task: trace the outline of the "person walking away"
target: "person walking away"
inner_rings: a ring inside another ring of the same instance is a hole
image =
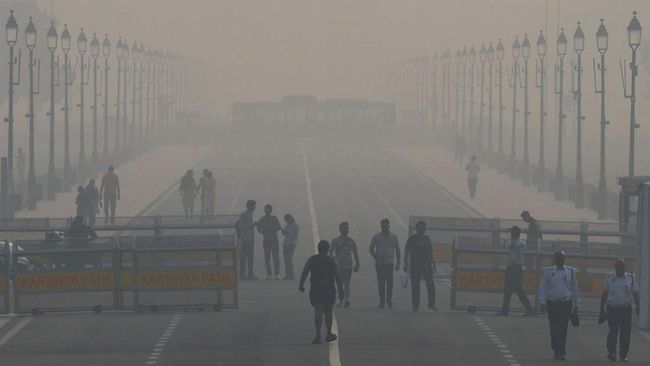
[[[82,217],[82,221],[85,216],[89,206],[88,201],[88,196],[83,186],[79,185],[77,189],[77,194],[75,198],[76,212],[76,216]]]
[[[290,280],[294,279],[293,257],[298,240],[299,230],[299,226],[296,224],[295,219],[291,214],[287,214],[283,217],[286,224],[281,233],[284,235],[283,248],[283,253],[285,268],[285,280]]]
[[[236,229],[239,241],[240,250],[239,261],[240,278],[243,279],[255,280],[258,278],[253,274],[254,252],[254,229],[255,225],[253,221],[253,213],[256,207],[256,202],[253,200],[248,200],[246,204],[246,209],[240,215],[236,225]]]
[[[21,184],[25,182],[26,159],[25,155],[22,149],[23,148],[17,147],[16,163],[17,183]]]
[[[525,251],[525,246],[520,239],[521,230],[518,226],[514,226],[510,229],[511,237],[507,245],[508,253],[508,264],[505,273],[505,280],[502,310],[495,315],[506,316],[509,314],[509,307],[511,298],[513,293],[517,294],[522,304],[526,310],[524,316],[531,316],[535,315],[535,311],[531,305],[527,296],[522,288],[523,282],[523,272],[522,267],[524,263]]]
[[[538,221],[534,218],[531,215],[528,211],[522,211],[521,216],[522,220],[528,224],[528,227],[526,233],[526,247],[530,249],[537,249],[541,242],[543,238],[541,227]]]
[[[629,349],[632,325],[632,302],[635,306],[634,313],[638,316],[640,313],[640,303],[638,283],[634,275],[626,272],[626,264],[624,259],[620,258],[615,261],[615,273],[608,276],[603,285],[604,290],[601,299],[600,314],[600,319],[607,319],[609,330],[607,338],[607,345],[608,353],[607,358],[611,361],[616,361],[617,337],[620,345],[619,354],[621,361],[627,361],[627,357]]]
[[[210,217],[214,215],[214,208],[215,194],[216,182],[213,177],[212,172],[206,169],[203,173],[203,176],[200,180],[197,189],[200,193],[201,209],[202,213],[202,217]]]
[[[121,195],[120,188],[119,177],[114,172],[114,167],[109,165],[108,171],[102,176],[100,188],[100,196],[103,196],[104,204],[105,224],[109,224],[109,218],[111,224],[115,224],[116,204]]]
[[[465,169],[467,172],[467,179],[470,196],[470,198],[475,198],[476,191],[478,179],[478,173],[480,170],[480,166],[476,162],[476,156],[472,156]]]
[[[426,234],[426,224],[423,220],[416,223],[416,234],[409,237],[405,245],[404,254],[404,271],[410,274],[411,280],[412,304],[412,308],[415,313],[419,310],[420,296],[420,280],[423,279],[426,286],[428,298],[428,308],[433,311],[439,311],[435,306],[436,295],[435,292],[435,285],[433,279],[433,273],[437,271],[432,252],[432,244],[430,239]]]
[[[272,205],[268,204],[264,206],[264,215],[260,218],[256,224],[257,230],[263,237],[263,242],[264,256],[267,274],[267,281],[274,277],[277,281],[279,278],[279,269],[280,265],[278,232],[282,230],[282,227],[277,217],[272,214]],[[271,256],[273,261],[273,271],[271,265]]]
[[[370,245],[370,255],[375,261],[375,265],[378,283],[379,301],[379,308],[384,308],[385,304],[392,309],[393,272],[399,270],[400,266],[400,260],[401,254],[398,242],[397,236],[390,231],[390,221],[386,218],[381,220],[380,225],[381,231],[372,238]]]
[[[185,214],[185,218],[188,219],[193,213],[194,202],[197,192],[197,185],[196,181],[193,176],[193,171],[189,169],[182,178],[180,182],[179,191],[181,196]]]
[[[540,282],[538,294],[542,312],[547,312],[550,327],[551,339],[551,345],[554,355],[554,360],[565,360],[566,352],[566,345],[568,324],[572,314],[578,311],[579,297],[579,290],[577,277],[575,269],[565,264],[565,260],[566,254],[562,251],[555,251],[554,256],[555,266],[547,267]]]
[[[314,319],[316,335],[312,342],[314,344],[321,344],[321,332],[323,317],[325,318],[326,328],[327,334],[325,338],[326,342],[333,342],[337,340],[337,335],[332,333],[333,313],[333,306],[335,302],[337,293],[340,301],[344,299],[344,292],[341,279],[338,274],[336,262],[327,254],[330,249],[329,242],[322,240],[317,245],[318,253],[307,260],[300,278],[299,285],[299,292],[305,292],[304,284],[308,275],[310,278],[310,286],[309,297],[311,305],[314,307]]]
[[[88,183],[85,188],[85,193],[88,200],[88,205],[86,213],[86,221],[90,227],[94,226],[96,219],[96,214],[98,213],[101,206],[101,201],[99,191],[96,186],[94,179],[90,179]]]
[[[357,246],[354,240],[348,236],[349,232],[349,225],[346,221],[339,225],[340,236],[332,240],[332,244],[330,248],[329,254],[335,258],[340,278],[343,284],[345,296],[344,297],[345,303],[342,299],[338,305],[338,307],[345,306],[346,308],[350,306],[351,282],[352,272],[358,272],[360,267]]]

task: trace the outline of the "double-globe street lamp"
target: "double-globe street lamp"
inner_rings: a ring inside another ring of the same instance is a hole
[[[642,28],[636,16],[636,10],[633,14],[633,18],[631,19],[627,28],[628,40],[628,44],[632,51],[632,60],[629,65],[631,72],[631,90],[629,95],[624,96],[630,100],[630,121],[629,154],[629,169],[628,176],[635,176],[635,129],[640,126],[636,121],[636,79],[638,75],[637,56],[637,50],[641,43]]]
[[[85,175],[86,164],[85,159],[85,125],[84,127],[85,119],[85,87],[88,83],[85,77],[85,70],[87,66],[84,62],[84,57],[87,50],[87,38],[82,27],[77,40],[77,46],[80,57],[80,102],[79,106],[80,110],[80,146],[79,155],[77,180],[81,183]]]
[[[498,63],[496,83],[498,90],[499,97],[498,98],[499,109],[498,116],[499,120],[498,133],[498,158],[500,169],[503,167],[502,159],[504,158],[503,133],[503,112],[505,108],[503,104],[503,60],[505,56],[505,50],[503,45],[501,39],[499,39],[496,48],[496,56]]]
[[[30,16],[28,25],[25,30],[25,42],[29,55],[29,110],[28,114],[29,128],[29,160],[27,192],[27,208],[30,210],[36,209],[36,203],[39,197],[37,191],[35,171],[35,127],[34,104],[34,97],[38,92],[38,86],[36,91],[34,88],[34,66],[38,65],[34,58],[34,49],[36,45],[37,30]],[[39,64],[39,75],[40,73],[40,61]]]
[[[20,65],[20,59],[17,61],[15,57],[15,46],[17,42],[18,32],[18,25],[14,16],[13,10],[10,10],[10,16],[5,26],[6,34],[6,40],[9,46],[9,82],[8,105],[8,115],[5,120],[8,124],[8,137],[7,172],[5,194],[14,194],[13,166],[14,154],[13,150],[14,126],[14,87],[19,84],[20,72],[18,74],[18,81],[15,81],[14,69],[15,65]]]
[[[606,162],[606,126],[609,122],[606,117],[605,92],[605,74],[606,70],[605,59],[605,54],[608,48],[608,32],[604,24],[604,20],[601,18],[601,23],[596,33],[597,48],[600,55],[600,62],[597,67],[600,72],[600,88],[597,87],[595,76],[596,73],[594,69],[594,76],[595,92],[600,95],[600,169],[598,189],[597,200],[596,198],[598,215],[599,219],[607,219],[607,195]]]
[[[521,178],[524,185],[529,185],[530,183],[529,145],[529,96],[528,73],[528,63],[531,53],[531,44],[527,34],[525,34],[521,46],[521,55],[524,61],[523,79],[524,99],[524,138],[523,155],[521,169]]]
[[[547,44],[543,32],[541,29],[536,44],[539,66],[536,67],[536,86],[539,90],[540,101],[539,114],[540,123],[539,126],[539,157],[538,170],[536,175],[537,187],[540,192],[544,192],[546,189],[546,178],[545,155],[545,122],[547,114],[546,109],[546,90],[545,92],[546,77],[545,58],[547,51]]]
[[[582,55],[585,45],[585,37],[579,21],[573,37],[574,45],[574,51],[577,57],[577,62],[573,69],[576,75],[571,81],[575,80],[576,84],[572,91],[576,100],[576,172],[575,185],[573,191],[575,208],[583,208],[583,184],[582,161],[582,122],[585,118],[582,114]]]
[[[108,139],[109,130],[108,125],[109,125],[108,112],[109,103],[108,88],[109,59],[111,52],[111,44],[108,38],[108,35],[106,35],[102,43],[102,53],[104,57],[104,101],[103,105],[104,109],[104,132],[103,137],[104,141],[103,146],[103,158],[107,159],[109,154]]]
[[[555,92],[558,96],[558,132],[557,155],[557,160],[556,173],[554,185],[555,191],[555,199],[560,200],[564,199],[565,194],[563,165],[563,121],[565,117],[563,108],[564,80],[564,58],[567,53],[567,39],[562,28],[557,40],[557,53],[559,60],[559,65],[556,69],[556,81],[559,74],[559,82],[556,86]]]
[[[521,56],[521,46],[519,42],[518,35],[512,45],[512,55],[513,61],[512,80],[510,84],[512,91],[512,118],[511,139],[509,169],[510,178],[516,178],[516,124],[518,108],[517,107],[517,90],[519,86],[518,78],[519,74],[519,60]]]
[[[98,144],[97,121],[97,109],[98,97],[102,94],[98,92],[98,66],[97,62],[100,52],[100,43],[95,33],[90,44],[90,53],[93,60],[93,104],[92,108],[93,112],[92,117],[93,130],[92,135],[92,151],[91,156],[92,164],[91,168],[93,172],[98,168]]]
[[[48,177],[47,192],[47,200],[54,200],[57,191],[55,161],[54,156],[55,146],[55,88],[58,87],[58,80],[55,79],[55,68],[58,75],[58,63],[55,59],[55,53],[58,43],[58,34],[54,25],[54,22],[52,22],[47,34],[47,43],[50,54],[50,107],[48,113],[50,121],[49,152]]]
[[[69,88],[72,84],[69,73],[70,69],[69,54],[71,46],[71,36],[66,24],[64,24],[64,30],[61,36],[61,47],[64,53],[64,106],[62,109],[64,113],[64,160],[63,181],[64,191],[70,191],[70,187],[72,183],[72,177],[70,155],[69,144],[70,146],[69,135]]]

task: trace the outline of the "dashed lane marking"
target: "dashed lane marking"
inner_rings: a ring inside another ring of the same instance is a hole
[[[173,334],[176,328],[180,322],[183,316],[182,314],[175,314],[160,338],[158,340],[154,347],[152,352],[150,353],[146,362],[146,365],[156,365],[164,350],[165,345],[169,340]]]
[[[33,318],[29,317],[21,320],[12,328],[6,333],[4,335],[0,340],[0,347],[6,343],[10,340],[28,324],[32,319]]]
[[[504,357],[510,366],[521,366],[521,365],[512,354],[508,347],[492,330],[482,319],[475,315],[473,318],[477,325],[482,329],[484,333],[497,348]]]
[[[320,238],[318,223],[314,202],[312,188],[312,184],[308,166],[306,149],[303,143],[302,150],[303,164],[306,182],[306,186],[310,218],[315,249]],[[330,366],[341,366],[339,347],[339,341],[329,343],[329,362]],[[335,316],[333,313],[333,318],[332,331],[336,334],[340,336],[337,321]]]

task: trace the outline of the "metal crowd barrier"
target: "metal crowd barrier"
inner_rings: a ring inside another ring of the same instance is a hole
[[[58,311],[149,310],[153,312],[166,308],[201,309],[234,309],[238,307],[235,235],[181,235],[169,237],[143,236],[116,236],[94,240],[86,246],[74,241],[15,241],[11,246],[14,250],[4,255],[6,266],[0,277],[0,290],[5,298],[5,313],[10,311],[10,297],[13,312],[38,314]]]
[[[520,219],[483,218],[443,217],[417,216],[409,216],[409,235],[414,234],[416,222],[423,221],[427,224],[427,235],[432,239],[434,260],[439,263],[450,263],[452,258],[452,242],[456,235],[471,238],[481,243],[496,245],[508,236],[509,228],[516,225],[525,230],[528,225]],[[539,221],[545,240],[564,242],[574,242],[588,248],[593,248],[596,252],[602,248],[609,246],[616,247],[617,245],[634,243],[635,233],[628,232],[626,227],[621,227],[619,223],[608,222],[564,221]]]
[[[527,249],[525,253],[525,261],[523,288],[532,303],[538,308],[537,291],[544,269],[553,265],[553,251],[560,249],[567,253],[566,264],[575,268],[582,300],[581,312],[591,315],[598,314],[600,297],[603,291],[602,284],[608,274],[613,272],[614,261],[618,258],[624,258],[630,271],[635,267],[635,257],[629,246],[597,244],[585,247],[580,242],[558,241],[544,241],[536,248]],[[491,246],[476,242],[473,238],[456,237],[453,245],[451,267],[450,309],[458,310],[467,309],[470,304],[478,310],[493,311],[501,309],[505,272],[508,261],[508,254],[505,249],[506,239],[498,245]],[[517,295],[513,294],[512,305],[519,305]],[[524,310],[513,306],[514,310]]]

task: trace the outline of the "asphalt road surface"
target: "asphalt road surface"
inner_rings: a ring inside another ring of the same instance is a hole
[[[396,286],[394,293],[394,309],[379,309],[374,267],[367,250],[371,236],[379,230],[379,219],[388,218],[403,247],[409,214],[426,215],[467,216],[472,214],[381,145],[353,146],[343,143],[308,140],[277,141],[272,144],[253,143],[246,146],[232,142],[219,142],[215,158],[205,166],[213,171],[217,182],[217,213],[240,213],[247,199],[257,199],[259,217],[265,203],[273,203],[276,216],[293,213],[301,228],[300,240],[294,261],[298,274],[307,257],[314,253],[315,234],[327,240],[335,238],[340,221],[350,221],[350,233],[360,248],[361,271],[353,276],[352,307],[336,310],[336,323],[340,339],[335,344],[310,345],[313,336],[312,313],[307,296],[298,292],[297,281],[248,281],[240,283],[240,309],[220,312],[191,312],[64,314],[12,319],[0,332],[0,365],[59,365],[63,366],[116,365],[394,365],[552,365],[547,320],[541,316],[531,319],[513,315],[506,319],[485,313],[473,314],[448,311],[449,283],[445,280],[436,281],[439,312],[411,312],[409,292]],[[607,365],[605,346],[606,327],[585,318],[580,328],[570,328],[567,365]],[[634,330],[629,364],[646,365],[650,362],[650,336]],[[182,212],[179,194],[173,194],[154,207],[153,213],[178,214]],[[263,251],[258,237],[255,255],[256,276],[264,278]],[[180,177],[183,172],[169,172]]]

